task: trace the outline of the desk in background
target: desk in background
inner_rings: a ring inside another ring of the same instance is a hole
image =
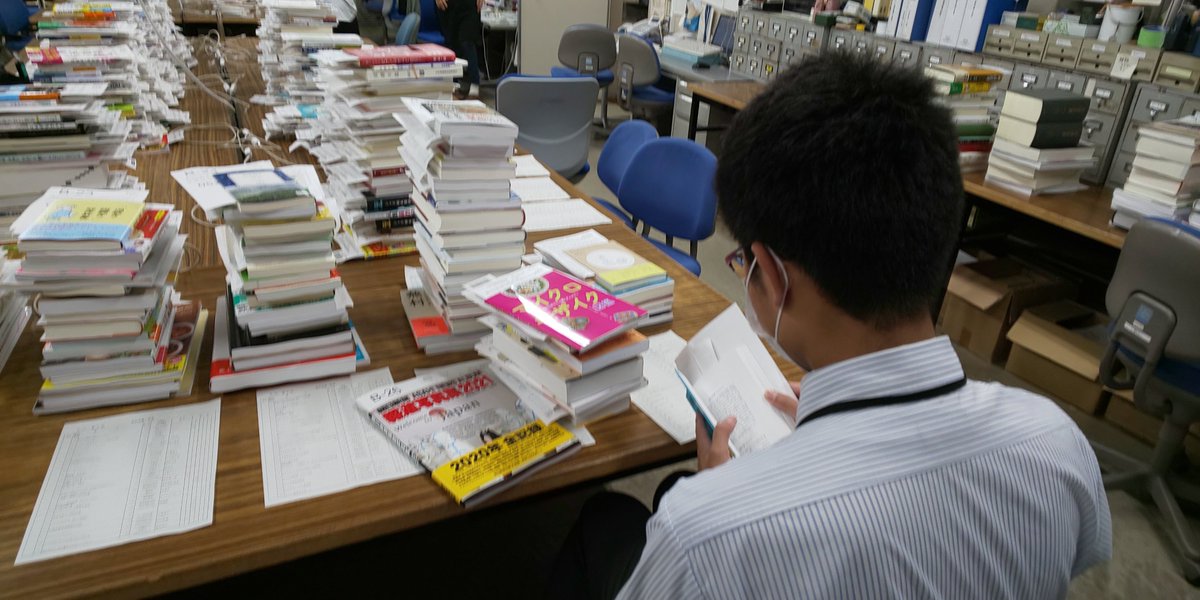
[[[701,124],[700,132],[719,132],[728,125],[729,115],[726,111],[710,111],[708,106],[701,108],[695,106],[692,90],[694,85],[701,83],[748,81],[744,76],[733,72],[726,66],[714,66],[707,68],[698,68],[677,58],[660,55],[659,59],[663,76],[676,80],[671,134],[675,137],[686,137],[697,141],[715,151],[720,145],[720,135],[692,134],[689,129],[689,123],[694,120]]]

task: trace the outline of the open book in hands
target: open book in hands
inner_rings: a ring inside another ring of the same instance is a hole
[[[731,305],[696,334],[676,358],[676,370],[686,389],[689,402],[703,419],[711,435],[714,425],[730,415],[735,415],[737,422],[730,439],[730,449],[733,456],[750,453],[768,447],[786,436],[793,430],[794,418],[775,409],[764,397],[767,390],[790,393],[791,387],[737,305]]]

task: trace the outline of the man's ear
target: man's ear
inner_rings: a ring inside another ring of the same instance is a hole
[[[759,274],[761,280],[766,289],[772,307],[780,307],[786,300],[786,294],[789,287],[784,279],[788,276],[781,269],[781,265],[765,245],[760,242],[752,242],[751,248],[756,264],[755,269]]]

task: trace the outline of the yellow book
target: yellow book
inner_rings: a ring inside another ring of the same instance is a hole
[[[595,281],[611,293],[619,293],[666,280],[667,274],[663,268],[649,261],[615,241],[609,241],[605,243],[570,250],[566,253],[595,273]]]
[[[119,250],[131,236],[144,208],[144,203],[133,201],[95,199],[69,199],[63,198],[51,202],[37,220],[18,237],[18,246],[23,251],[43,249],[64,245],[72,248],[106,250]]]

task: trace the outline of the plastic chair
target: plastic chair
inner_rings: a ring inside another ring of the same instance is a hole
[[[406,45],[415,43],[418,35],[421,18],[419,14],[415,13],[409,13],[402,20],[395,37],[395,45]]]
[[[652,239],[648,240],[677,262],[698,276],[702,270],[697,259],[698,241],[709,238],[715,230],[716,212],[716,197],[714,185],[717,159],[708,149],[693,141],[675,138],[661,138],[646,142],[633,156],[621,180],[618,195],[621,205],[634,219],[644,222],[643,236],[648,238],[652,228],[661,231],[666,235],[666,243]],[[690,253],[685,253],[673,247],[675,237],[690,241]]]
[[[417,38],[418,42],[439,44],[444,46],[446,42],[445,37],[441,30],[439,21],[437,8],[435,0],[420,0],[420,16],[419,27]]]
[[[574,182],[578,182],[591,169],[587,163],[591,125],[598,85],[594,78],[506,77],[501,79],[496,90],[496,109],[517,124],[519,132],[517,143],[533,154],[548,167]]]
[[[17,0],[0,0],[0,33],[4,38],[5,46],[10,50],[17,52],[29,45],[33,38],[30,28],[30,9],[26,7],[25,3]]]
[[[619,105],[635,116],[639,115],[650,120],[653,115],[672,109],[674,101],[674,93],[655,86],[661,78],[661,68],[657,52],[647,40],[636,35],[622,34],[618,36],[618,47],[616,63],[614,68],[618,87]]]
[[[1148,492],[1164,519],[1164,524],[1180,556],[1184,575],[1191,584],[1200,585],[1200,542],[1180,509],[1177,497],[1200,503],[1200,483],[1175,471],[1173,465],[1183,457],[1183,443],[1190,426],[1200,420],[1200,267],[1200,230],[1182,223],[1158,219],[1143,219],[1130,228],[1106,296],[1106,308],[1114,320],[1109,343],[1100,366],[1101,381],[1113,389],[1133,389],[1134,403],[1138,410],[1164,419],[1152,458],[1148,464],[1098,444],[1092,444],[1101,463],[1115,469],[1104,477],[1105,488]]]
[[[617,51],[615,36],[604,26],[593,24],[577,24],[567,28],[561,37],[557,56],[563,66],[552,66],[550,71],[552,77],[594,77],[598,82],[601,89],[601,127],[608,128],[607,110],[608,106],[608,95],[605,89],[614,82],[614,76],[611,68],[615,64]]]
[[[647,122],[638,120],[631,120],[622,123],[614,128],[603,147],[597,162],[597,174],[606,187],[615,193],[620,187],[621,182],[635,153],[646,143],[659,137],[655,128]],[[632,229],[636,229],[637,223],[615,204],[601,198],[593,198]]]

